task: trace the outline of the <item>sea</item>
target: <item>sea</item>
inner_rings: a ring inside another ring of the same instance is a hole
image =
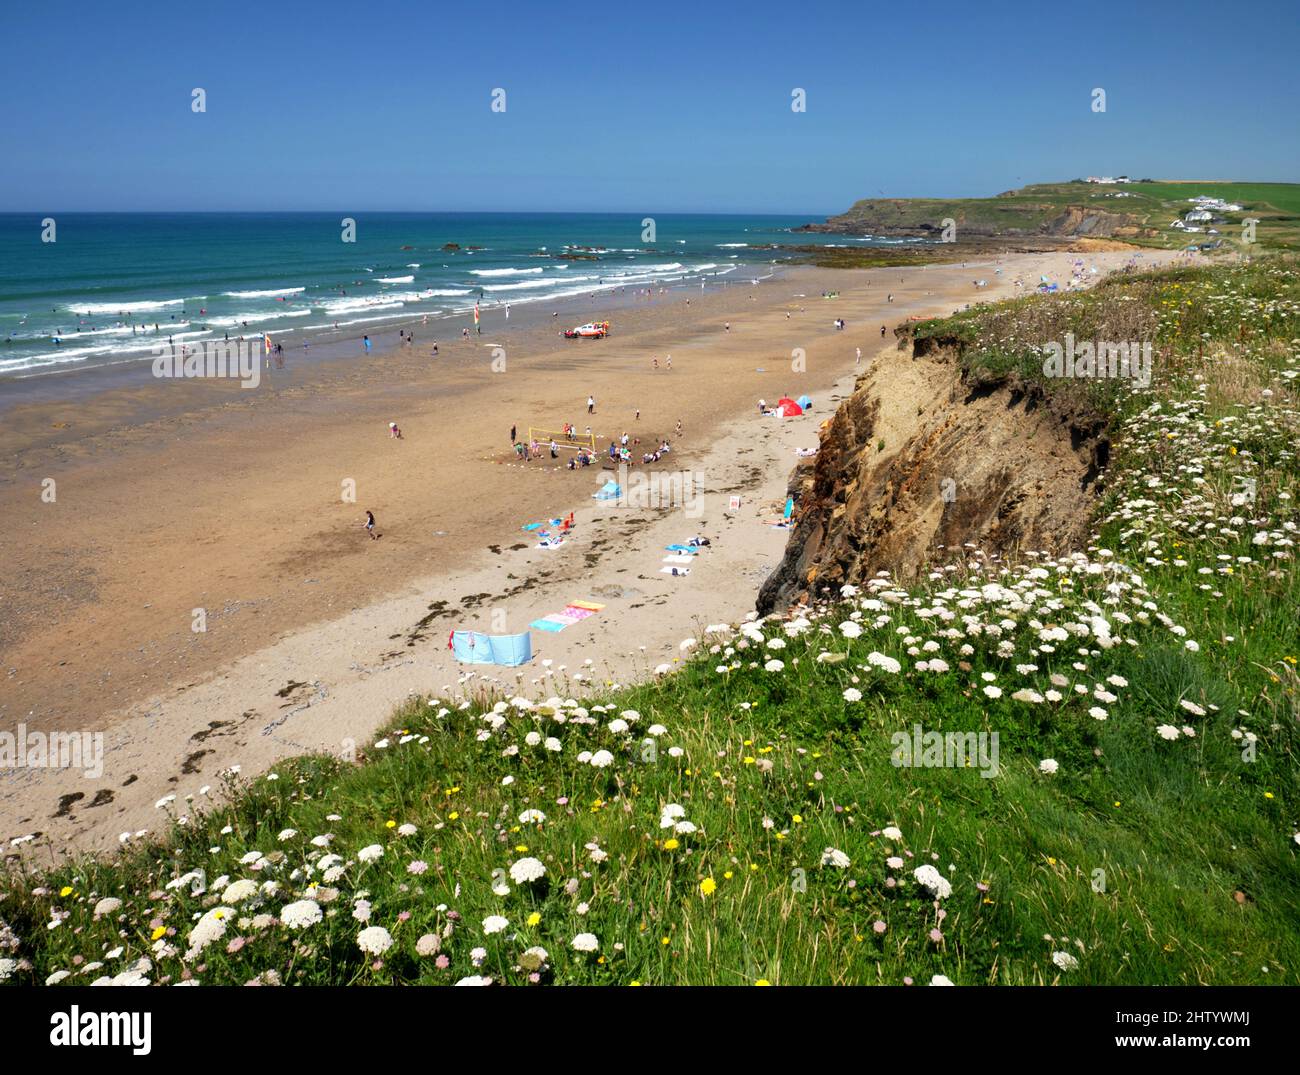
[[[790,229],[819,218],[691,214],[385,213],[12,213],[0,216],[0,393],[6,381],[147,360],[160,344],[184,345],[225,338],[301,342],[320,332],[366,334],[411,319],[463,316],[472,309],[539,303],[600,291],[712,285],[771,277],[778,243],[871,244],[878,240],[803,233],[792,237]]]

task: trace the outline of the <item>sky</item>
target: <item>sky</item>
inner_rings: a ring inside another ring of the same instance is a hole
[[[581,3],[491,0],[468,4],[384,2],[158,3],[51,0],[8,8],[0,80],[0,211],[375,210],[835,213],[863,197],[983,197],[1028,183],[1107,173],[1158,178],[1300,181],[1300,25],[1294,1],[1018,3],[732,2],[725,0]],[[206,112],[191,108],[195,87],[206,92]],[[1106,111],[1093,111],[1096,88],[1106,91]],[[505,90],[505,111],[492,111],[495,89]],[[795,89],[805,92],[806,111],[792,110]]]

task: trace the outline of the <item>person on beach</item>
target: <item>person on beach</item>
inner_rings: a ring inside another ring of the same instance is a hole
[[[375,519],[372,512],[368,510],[366,512],[366,520],[364,524],[364,528],[372,540],[376,540],[378,536],[375,530]]]
[[[855,366],[860,365],[861,357],[861,348],[857,346],[856,350],[855,361]]]
[[[401,431],[395,422],[390,421],[389,425],[390,435],[390,439],[402,439]]]
[[[512,444],[516,443],[517,435],[517,427],[513,423],[510,432],[510,440]]]
[[[558,444],[552,439],[549,446],[551,458],[554,459],[558,458]]]
[[[587,402],[587,411],[589,415],[594,413],[595,402],[594,397],[589,395]]]
[[[437,357],[439,352],[438,345],[437,341],[433,341],[432,346],[431,357]]]
[[[682,422],[679,418],[676,423],[675,431],[675,435],[679,440],[683,434],[683,429]]]
[[[672,363],[671,354],[666,355],[666,367],[669,372],[672,368]]]
[[[881,337],[884,338],[886,334],[886,327],[883,323],[881,329]]]
[[[729,322],[725,322],[725,331],[728,332],[730,331],[730,326]]]
[[[365,351],[368,353],[371,351],[371,342],[368,335],[363,335],[363,343]]]

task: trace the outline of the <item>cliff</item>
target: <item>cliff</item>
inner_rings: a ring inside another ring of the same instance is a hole
[[[1081,403],[1047,396],[1039,386],[1025,383],[1017,373],[962,372],[960,357],[963,342],[955,337],[911,341],[909,328],[899,329],[898,352],[880,355],[823,433],[818,456],[795,470],[789,486],[799,508],[783,560],[763,586],[756,606],[763,615],[819,596],[846,583],[856,584],[886,568],[903,581],[934,565],[960,558],[967,544],[992,555],[1039,550],[1057,553],[1080,547],[1086,541],[1089,521],[1110,449],[1103,420]]]

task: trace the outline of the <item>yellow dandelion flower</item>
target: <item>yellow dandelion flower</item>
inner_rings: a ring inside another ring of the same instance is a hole
[[[528,917],[526,921],[528,926],[535,926],[541,922],[541,915],[537,912],[533,912]]]
[[[60,891],[60,897],[66,897],[72,894],[74,890],[72,886],[64,886]]]
[[[449,815],[449,819],[454,821],[458,819],[460,815],[458,811],[452,811]]]
[[[150,937],[151,941],[155,941],[166,935],[166,926],[157,926],[151,933]]]
[[[792,821],[797,824],[802,823],[803,819],[802,815],[798,814],[793,814]]]
[[[664,841],[663,846],[664,849],[670,851],[677,849],[679,846],[679,841],[674,838],[670,838]]]
[[[758,987],[769,986],[771,985],[769,980],[765,979],[757,979],[754,984]]]
[[[701,882],[699,888],[702,896],[707,896],[713,893],[717,887],[716,882],[712,877],[708,877]]]
[[[390,829],[395,828],[397,824],[395,820],[390,819],[386,821],[385,826]]]

